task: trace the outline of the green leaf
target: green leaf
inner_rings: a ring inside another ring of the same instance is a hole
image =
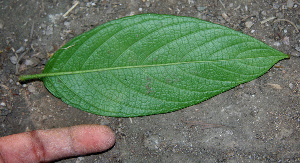
[[[106,23],[73,39],[57,51],[47,64],[42,74],[23,76],[19,79],[41,78],[49,91],[55,96],[62,99],[66,103],[87,112],[106,116],[127,117],[150,115],[175,111],[201,102],[236,86],[254,79],[265,73],[278,61],[289,56],[249,36],[225,27],[194,18],[166,15],[144,14],[123,18]]]

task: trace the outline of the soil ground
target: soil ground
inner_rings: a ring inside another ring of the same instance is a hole
[[[0,69],[1,80],[0,104],[0,136],[4,136],[32,130],[64,127],[85,124],[103,124],[109,126],[115,131],[117,139],[115,146],[106,152],[65,159],[56,161],[61,163],[74,162],[218,162],[300,162],[300,97],[300,32],[300,3],[295,0],[161,0],[83,0],[69,13],[67,19],[62,16],[73,5],[71,0],[5,0],[0,2],[0,48],[1,52]],[[17,73],[22,74],[41,73],[50,56],[62,45],[76,36],[106,22],[122,17],[142,13],[154,13],[196,17],[208,21],[226,26],[254,37],[283,52],[290,55],[290,59],[280,61],[264,75],[250,82],[241,85],[199,104],[172,113],[132,118],[117,118],[107,117],[90,114],[69,106],[49,93],[41,81],[37,80],[24,83],[19,82]],[[16,63],[19,56],[20,61],[16,73]]]

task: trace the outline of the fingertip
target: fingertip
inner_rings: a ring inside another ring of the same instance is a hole
[[[102,125],[103,129],[104,134],[105,132],[106,138],[106,142],[104,142],[107,146],[108,148],[112,147],[115,143],[115,135],[114,131],[110,128],[104,125]]]
[[[105,151],[113,146],[115,142],[115,135],[113,131],[108,127],[103,125],[79,125],[81,126],[76,126],[72,127],[71,131],[72,131],[74,146],[74,151],[81,154],[86,153],[92,153]]]

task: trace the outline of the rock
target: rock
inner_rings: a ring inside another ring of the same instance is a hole
[[[160,135],[152,135],[150,136],[144,140],[144,143],[145,147],[146,147],[152,150],[156,150],[159,149],[161,140],[159,136]]]
[[[56,14],[54,15],[50,14],[49,16],[49,20],[54,24],[56,24],[58,22],[62,15],[62,13],[60,14]]]
[[[274,44],[272,45],[277,46],[281,46],[280,42],[274,42]]]
[[[292,51],[290,55],[292,56],[299,57],[300,57],[300,53],[296,51]]]
[[[12,63],[12,64],[16,64],[18,59],[17,58],[16,56],[12,56],[11,55],[10,60]]]
[[[50,45],[48,46],[47,47],[47,52],[51,52],[55,50],[54,46]]]
[[[281,128],[281,130],[279,134],[277,135],[279,135],[279,139],[287,138],[288,137],[293,133],[293,129]]]
[[[34,67],[39,64],[40,60],[38,58],[32,57],[32,58],[25,60],[24,64],[27,66]]]
[[[295,46],[295,51],[296,49],[299,53],[300,51],[300,47],[297,43]]]
[[[28,87],[28,91],[32,93],[36,93],[36,89],[33,85],[29,85]]]
[[[245,24],[246,27],[248,28],[252,27],[254,23],[251,21],[247,21]]]
[[[26,60],[24,64],[27,66],[29,66],[33,65],[33,60],[32,62],[29,58],[28,60]]]
[[[69,22],[65,21],[64,24],[66,27],[66,28],[70,28],[70,26],[71,22]]]
[[[275,14],[277,18],[281,19],[284,18],[284,14],[281,12],[279,12]]]
[[[146,1],[146,7],[150,7],[150,1]]]
[[[208,7],[205,6],[203,7],[197,7],[198,12],[199,11],[202,11],[206,9]]]
[[[7,105],[3,102],[2,101],[0,105],[2,106],[6,106]]]
[[[287,3],[287,8],[292,8],[294,5],[294,1],[292,0],[288,0]]]
[[[280,8],[278,7],[280,7],[278,3],[273,3],[273,9],[277,9],[276,10]]]
[[[53,26],[47,26],[47,28],[45,32],[46,35],[49,36],[47,35],[52,35],[53,33]]]
[[[284,37],[283,39],[283,43],[287,45],[290,45],[289,37]]]

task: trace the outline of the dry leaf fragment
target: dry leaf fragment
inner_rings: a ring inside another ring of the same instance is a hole
[[[266,85],[269,85],[276,89],[282,89],[282,87],[278,84],[273,84],[269,83]]]

